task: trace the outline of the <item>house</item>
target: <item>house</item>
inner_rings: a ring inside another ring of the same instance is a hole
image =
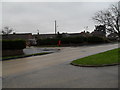
[[[12,40],[21,39],[26,41],[26,45],[27,43],[32,45],[36,44],[36,41],[32,35],[32,33],[18,33],[20,34],[15,33],[13,34],[2,35],[2,39],[5,40]]]
[[[12,40],[19,39],[26,40],[33,39],[32,33],[21,33],[17,34],[12,34],[2,35],[2,39],[5,40]]]
[[[32,36],[36,39],[42,39],[51,38],[55,38],[56,36],[56,34],[35,34]]]
[[[64,33],[60,34],[62,38],[63,37],[76,37],[83,36],[88,37],[86,36],[90,36],[92,35],[88,32],[83,32],[79,33]],[[58,34],[35,34],[32,36],[36,39],[41,39],[52,38],[56,38]]]

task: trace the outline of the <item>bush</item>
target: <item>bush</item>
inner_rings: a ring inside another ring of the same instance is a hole
[[[87,38],[87,42],[90,43],[104,43],[108,40],[106,40],[104,38],[96,36],[91,36]]]
[[[54,38],[50,39],[52,38],[49,38],[45,39],[38,39],[37,41],[37,45],[57,45],[58,41],[58,39]]]
[[[113,42],[117,42],[119,40],[115,38],[108,38],[109,41]]]
[[[57,45],[59,40],[61,40],[61,44],[77,44],[82,43],[86,41],[86,38],[81,36],[79,37],[70,37],[60,38],[60,39],[58,38],[54,38],[50,39],[52,38],[42,39],[38,39],[37,41],[37,45]]]
[[[86,38],[81,36],[79,37],[72,37],[62,38],[61,40],[63,45],[64,44],[79,44],[85,42],[86,42]]]
[[[61,44],[65,45],[65,44],[69,45],[70,44],[74,44],[78,45],[82,43],[87,43],[85,42],[90,43],[96,43],[94,44],[101,43],[105,43],[109,41],[107,40],[109,39],[96,36],[91,36],[87,37],[81,36],[77,36],[79,37],[66,37],[58,39],[59,38],[55,38],[49,39],[51,38],[43,39],[38,39],[37,41],[37,45],[57,45],[59,39],[60,41],[61,39]]]
[[[26,41],[22,40],[2,40],[2,49],[5,50],[15,50],[24,49],[26,46]]]

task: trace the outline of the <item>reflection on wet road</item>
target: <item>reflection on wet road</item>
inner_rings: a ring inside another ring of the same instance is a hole
[[[118,66],[102,67],[96,68],[92,68],[78,67],[70,65],[70,62],[75,59],[84,57],[90,55],[102,52],[113,49],[118,47],[118,45],[116,44],[111,44],[106,45],[91,46],[71,47],[59,47],[61,50],[58,52],[46,55],[40,56],[31,57],[19,59],[16,59],[8,61],[3,61],[3,87],[6,88],[117,88],[118,86]]]

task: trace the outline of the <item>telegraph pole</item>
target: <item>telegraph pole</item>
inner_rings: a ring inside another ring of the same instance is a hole
[[[37,29],[38,33],[37,33],[39,36],[39,29]]]
[[[55,19],[55,36],[57,31],[56,21]]]

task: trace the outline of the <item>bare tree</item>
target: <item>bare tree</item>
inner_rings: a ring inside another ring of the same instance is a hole
[[[119,9],[120,5],[119,7],[120,1],[117,5],[113,5],[109,8],[107,10],[103,10],[96,13],[94,17],[92,17],[93,20],[100,24],[105,25],[106,29],[107,32],[110,33],[116,33],[120,39],[120,22],[119,24],[120,16],[120,7]]]
[[[7,35],[11,33],[13,30],[13,29],[7,26],[3,28],[2,31],[3,35]]]

